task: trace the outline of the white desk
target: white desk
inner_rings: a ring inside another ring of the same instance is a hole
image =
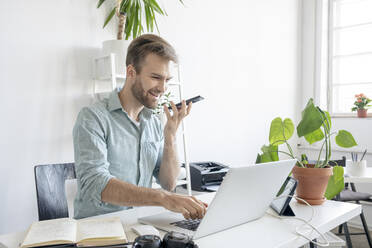
[[[361,177],[358,177],[349,175],[345,175],[344,180],[345,183],[372,183],[372,168],[367,168],[366,171],[365,175]]]
[[[201,248],[236,247],[267,247],[271,248],[276,247],[300,247],[308,242],[304,239],[297,236],[294,231],[296,227],[303,223],[293,220],[281,220],[266,214],[266,215],[258,220],[254,221],[214,234],[202,238],[195,241]],[[316,211],[312,224],[324,233],[334,228],[361,213],[361,206],[355,204],[332,201],[326,201],[323,205],[314,207]],[[164,209],[157,207],[142,207],[131,210],[127,210],[96,217],[117,216],[121,217],[128,238],[131,242],[136,236],[129,230],[131,225],[137,223],[137,218],[164,211]],[[22,241],[26,232],[20,232],[0,236],[0,241],[9,247],[17,247]],[[308,219],[311,214],[311,209],[292,200],[291,206],[297,217]],[[198,196],[198,198],[206,202],[210,202],[215,193],[209,193]],[[316,232],[309,233],[310,238],[317,238]],[[222,218],[228,218],[229,214],[226,212]]]

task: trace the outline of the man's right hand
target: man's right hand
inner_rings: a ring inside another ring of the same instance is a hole
[[[182,213],[185,219],[199,219],[203,218],[205,214],[207,209],[206,209],[208,205],[199,200],[192,196],[187,196],[166,192],[164,192],[165,196],[162,202],[162,206],[167,209],[174,212]]]

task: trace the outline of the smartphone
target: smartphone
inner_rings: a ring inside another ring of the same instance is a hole
[[[205,99],[199,95],[199,96],[194,97],[186,100],[186,104],[187,106],[190,102],[194,103],[202,100]],[[176,104],[177,109],[180,109],[182,106],[182,102]],[[173,108],[170,106],[167,108],[171,110]]]

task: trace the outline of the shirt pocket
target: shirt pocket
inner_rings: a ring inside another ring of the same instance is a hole
[[[142,158],[140,159],[143,161],[143,165],[148,172],[152,174],[154,167],[155,169],[156,164],[159,154],[160,147],[161,145],[161,141],[145,141],[147,142],[143,142],[142,146],[143,146]]]

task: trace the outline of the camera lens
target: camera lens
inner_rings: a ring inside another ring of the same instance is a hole
[[[178,240],[182,240],[187,239],[187,236],[185,234],[176,232],[172,232],[171,234],[172,238]]]

